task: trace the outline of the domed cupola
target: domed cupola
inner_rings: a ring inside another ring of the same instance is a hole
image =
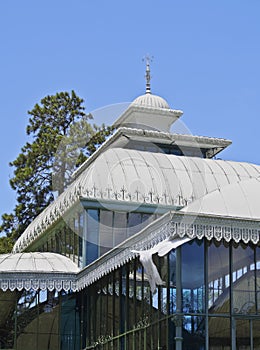
[[[133,106],[140,106],[156,108],[169,109],[171,109],[170,108],[166,100],[161,97],[157,95],[154,95],[150,93],[146,93],[146,94],[140,96],[135,99],[131,104]]]
[[[179,110],[172,110],[169,105],[165,99],[157,95],[153,95],[151,92],[150,83],[150,61],[148,57],[146,60],[146,93],[138,97],[131,103],[127,109],[115,122],[113,126],[117,128],[122,127],[126,127],[142,129],[147,130],[154,130],[158,131],[169,132],[171,125],[184,113]]]

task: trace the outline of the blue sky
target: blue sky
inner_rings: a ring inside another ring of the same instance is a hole
[[[260,113],[260,0],[170,0],[166,1],[142,0],[121,1],[59,0],[34,1],[30,0],[3,1],[0,4],[0,37],[1,41],[0,72],[1,159],[0,166],[1,179],[0,190],[0,214],[12,211],[15,203],[15,196],[8,183],[13,171],[7,164],[16,158],[21,148],[27,140],[25,129],[28,122],[27,112],[46,95],[58,92],[75,90],[80,97],[84,98],[87,111],[92,111],[106,105],[131,101],[145,90],[145,68],[141,58],[148,53],[154,56],[152,67],[152,92],[163,96],[173,108],[184,110],[182,120],[193,135],[224,137],[232,140],[233,144],[219,156],[222,158],[260,163],[259,117]],[[110,124],[113,120],[103,116],[101,121]]]

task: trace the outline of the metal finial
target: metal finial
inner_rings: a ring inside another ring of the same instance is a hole
[[[146,56],[143,60],[145,59],[146,63],[146,76],[145,74],[146,82],[146,93],[151,93],[150,80],[151,80],[150,69],[150,64],[153,60],[153,56],[146,55]]]

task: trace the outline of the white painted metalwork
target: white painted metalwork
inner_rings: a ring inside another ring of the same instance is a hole
[[[166,240],[172,240],[181,244],[186,240],[207,238],[205,239],[210,240],[215,239],[219,241],[223,240],[227,242],[233,240],[237,243],[241,242],[248,243],[258,244],[260,240],[260,220],[255,221],[251,220],[244,220],[236,218],[228,218],[210,215],[199,215],[184,213],[180,212],[169,212],[151,224],[135,235],[126,240],[103,256],[93,262],[78,274],[78,286],[79,290],[93,283],[105,275],[125,264],[141,253],[138,252],[153,249],[156,251],[159,243]]]
[[[260,220],[260,178],[250,178],[250,179],[229,184],[219,188],[198,199],[181,210],[183,212],[196,213],[235,217]]]
[[[30,224],[23,234],[17,241],[14,247],[14,252],[20,252],[65,214],[75,203],[79,203],[79,198],[106,199],[113,201],[119,201],[137,203],[144,203],[173,206],[171,208],[184,207],[196,200],[200,199],[209,194],[225,187],[253,179],[258,183],[257,179],[260,175],[260,166],[248,163],[187,157],[140,151],[131,149],[113,148],[104,152],[82,172],[68,188]],[[229,197],[235,196],[236,187],[230,188]],[[249,186],[243,189],[252,191],[251,196],[256,195]],[[257,204],[257,196],[251,205]],[[232,216],[238,216],[234,209]]]
[[[0,288],[4,291],[8,289],[12,291],[16,289],[19,290],[31,290],[29,289],[38,290],[55,290],[59,291],[64,290],[66,291],[71,290],[75,291],[77,287],[76,279],[79,269],[73,261],[66,257],[59,254],[46,252],[42,253],[38,252],[32,252],[30,253],[4,254],[0,256]]]
[[[53,270],[48,264],[44,270],[42,261],[37,271],[34,270],[34,256],[48,254],[56,256],[54,253],[32,253],[12,254],[13,258],[9,255],[0,256],[0,289],[6,290],[23,289],[30,290],[28,289],[71,290],[80,290],[96,281],[107,274],[128,262],[140,254],[141,251],[159,252],[160,255],[167,254],[170,249],[175,249],[180,244],[185,243],[192,239],[201,239],[205,238],[208,240],[216,239],[218,241],[225,240],[227,243],[231,241],[258,244],[260,240],[260,220],[243,219],[213,215],[191,214],[180,211],[176,212],[169,212],[149,225],[138,233],[129,238],[113,249],[80,271],[68,258],[58,255],[58,260],[65,261],[69,264],[61,271],[57,266]],[[27,260],[26,264],[22,263],[28,270],[19,268],[19,260],[24,256]],[[6,258],[14,259],[11,265],[8,262],[9,270],[3,265]],[[169,240],[171,244],[164,244],[165,240]],[[57,263],[57,257],[53,260]],[[10,270],[16,266],[13,272]]]

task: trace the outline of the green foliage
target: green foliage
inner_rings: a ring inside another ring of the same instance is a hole
[[[89,154],[90,155],[95,152],[100,145],[104,142],[109,135],[111,135],[114,130],[114,128],[110,126],[106,126],[105,124],[102,124],[100,127],[94,124],[94,126],[93,126],[95,131],[94,133],[89,139],[86,144],[87,149]]]
[[[3,236],[5,237],[0,237],[0,254],[10,253],[12,251],[13,243],[12,239],[9,237],[7,237]]]
[[[54,200],[53,192],[61,194],[68,185],[70,181],[70,176],[81,163],[96,149],[97,145],[102,143],[107,135],[111,134],[111,128],[106,128],[103,124],[101,128],[95,126],[93,127],[88,123],[92,116],[84,112],[83,99],[79,98],[73,90],[70,95],[68,92],[62,92],[51,96],[47,96],[41,100],[40,104],[36,104],[32,110],[27,113],[30,115],[29,123],[26,130],[31,142],[27,142],[16,159],[9,164],[14,168],[14,175],[10,182],[11,188],[17,192],[17,203],[12,214],[2,214],[2,224],[0,228],[0,232],[7,234],[6,241],[4,244],[4,236],[1,243],[4,248],[9,247],[9,243],[16,240],[37,215]]]

